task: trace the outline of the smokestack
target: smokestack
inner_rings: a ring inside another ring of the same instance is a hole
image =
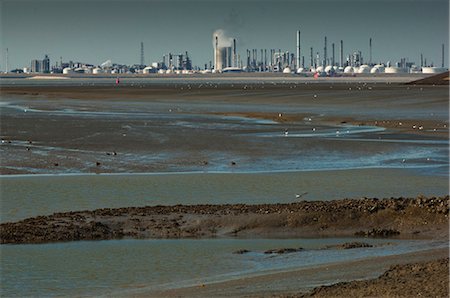
[[[341,40],[340,43],[340,67],[343,67],[343,40]]]
[[[140,65],[144,65],[144,46],[143,42],[141,42],[140,47]]]
[[[370,38],[369,41],[369,65],[372,65],[372,38]]]
[[[264,50],[263,49],[259,50],[261,51],[260,61],[261,69],[262,70],[264,60],[262,59],[264,58],[263,54]]]
[[[420,66],[423,67],[424,66],[423,63],[424,62],[423,59],[423,55],[421,52],[420,57],[420,62],[421,60],[420,64],[421,62]]]
[[[327,38],[325,35],[324,42],[324,53],[323,64],[324,68],[326,66],[327,58]]]
[[[237,60],[236,49],[236,39],[233,39],[233,67],[236,67],[237,66],[237,62],[236,58]]]
[[[267,49],[264,49],[264,70],[266,70],[267,66]]]
[[[335,64],[335,45],[336,44],[332,43],[332,61],[331,65],[334,66]]]
[[[8,48],[6,48],[6,60],[5,58],[6,62],[5,64],[6,69],[5,72],[8,73],[9,71],[9,63],[8,58],[9,60],[8,53]]]
[[[301,34],[299,29],[297,32],[297,49],[296,56],[297,54],[296,59],[296,67],[299,68],[300,66],[300,34]]]
[[[442,63],[441,67],[444,68],[444,44],[442,44]]]
[[[215,39],[214,56],[214,69],[217,70],[218,64],[217,66],[218,62],[219,55],[218,42],[218,37],[216,34]]]
[[[313,47],[311,47],[310,50],[310,66],[312,69],[314,65],[313,58]]]

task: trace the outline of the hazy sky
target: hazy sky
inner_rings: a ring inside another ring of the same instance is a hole
[[[359,49],[368,60],[368,39],[373,38],[373,61],[398,61],[402,56],[418,63],[421,51],[428,61],[440,66],[441,60],[441,43],[446,45],[445,65],[448,66],[449,20],[449,9],[448,0],[289,0],[267,0],[263,1],[249,0],[183,0],[121,0],[1,0],[1,50],[0,69],[4,69],[6,47],[9,48],[9,68],[29,66],[32,59],[42,59],[45,54],[49,54],[52,64],[62,56],[64,61],[70,60],[98,64],[108,59],[118,63],[131,64],[140,62],[140,41],[144,42],[146,64],[161,60],[162,55],[167,52],[178,53],[188,51],[195,65],[201,66],[213,59],[212,35],[215,30],[221,28],[237,39],[238,52],[244,57],[246,48],[279,48],[295,53],[296,30],[300,29],[302,34],[302,53],[305,57],[305,62],[309,65],[309,50],[311,46],[322,55],[324,35],[328,36],[329,52],[331,54],[331,42],[336,43],[336,57],[338,57],[338,43],[343,38],[345,54]]]

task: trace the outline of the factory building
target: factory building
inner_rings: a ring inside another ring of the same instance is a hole
[[[214,41],[214,70],[217,72],[222,72],[224,69],[237,67],[236,41],[234,38],[230,46],[227,42],[219,40],[219,36],[215,34]]]
[[[31,61],[31,72],[36,73],[50,73],[50,60],[47,54],[45,57],[43,60],[37,60],[35,59]]]

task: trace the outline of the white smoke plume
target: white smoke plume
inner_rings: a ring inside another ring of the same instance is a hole
[[[217,29],[219,30],[214,31],[212,40],[213,46],[214,48],[215,44],[215,39],[217,35],[218,39],[218,43],[219,47],[228,47],[232,46],[233,42],[233,38],[229,37],[226,32],[226,31],[222,29]]]

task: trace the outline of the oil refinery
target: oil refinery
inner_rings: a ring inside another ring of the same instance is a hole
[[[326,35],[323,39],[323,47],[320,51],[310,46],[304,46],[300,29],[294,33],[292,46],[295,41],[295,52],[279,48],[250,48],[238,50],[239,39],[228,36],[224,30],[219,29],[214,32],[212,38],[212,59],[199,66],[194,65],[187,51],[163,53],[160,60],[146,65],[144,54],[144,43],[140,42],[139,51],[140,55],[139,64],[127,65],[113,63],[108,60],[96,66],[92,64],[71,61],[63,63],[62,58],[51,66],[49,56],[45,55],[44,60],[32,59],[30,66],[9,71],[17,73],[51,73],[74,74],[78,73],[91,74],[172,74],[213,73],[217,74],[235,72],[261,72],[291,74],[320,77],[331,76],[345,76],[361,74],[374,75],[382,74],[437,73],[448,71],[444,64],[446,55],[444,43],[440,46],[441,56],[440,66],[428,62],[423,53],[418,53],[419,64],[405,57],[396,62],[384,61],[373,59],[373,50],[374,40],[369,36],[367,45],[368,51],[364,52],[360,49],[345,49],[343,38],[330,43]],[[8,65],[8,48],[6,54],[6,65]],[[331,52],[329,48],[331,44]]]

